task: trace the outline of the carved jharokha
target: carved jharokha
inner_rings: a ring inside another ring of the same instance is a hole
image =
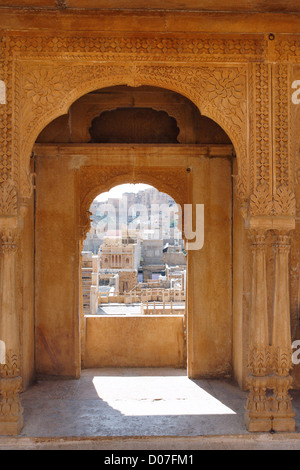
[[[17,299],[14,290],[17,283],[16,272],[17,239],[15,231],[10,230],[6,230],[1,233],[1,296],[0,323],[1,339],[5,345],[6,355],[5,363],[0,365],[0,434],[18,434],[23,424],[23,412],[20,401],[19,395],[22,381],[19,375],[19,333],[18,329],[19,321],[16,303]]]
[[[288,391],[291,387],[292,381],[290,374],[292,363],[291,335],[290,330],[289,279],[289,262],[290,240],[288,232],[275,231],[275,241],[273,245],[275,270],[274,275],[274,288],[272,326],[272,337],[270,343],[267,305],[266,244],[267,231],[251,231],[252,265],[251,317],[249,350],[248,355],[248,365],[250,372],[248,383],[250,392],[247,400],[245,417],[245,421],[249,431],[295,431],[294,413]]]

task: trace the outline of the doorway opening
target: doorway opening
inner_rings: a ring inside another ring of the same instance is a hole
[[[176,92],[151,86],[131,87],[122,85],[96,90],[81,97],[70,106],[67,114],[57,117],[40,133],[34,148],[34,161],[36,177],[35,226],[35,316],[34,320],[36,371],[41,375],[80,376],[82,368],[99,364],[98,346],[101,342],[92,324],[108,319],[108,315],[97,315],[95,311],[88,313],[81,310],[81,253],[89,227],[93,201],[98,195],[122,183],[142,183],[150,185],[173,198],[182,208],[186,204],[205,206],[205,240],[203,250],[187,251],[186,313],[187,363],[189,377],[224,377],[232,373],[233,315],[233,284],[237,287],[235,304],[239,307],[244,286],[232,282],[233,268],[233,205],[232,176],[236,171],[233,146],[227,134],[215,121],[203,115],[191,101]],[[162,316],[148,315],[154,329],[144,329],[149,335],[149,343],[160,334],[166,340],[170,337],[168,330],[162,328]],[[116,346],[122,346],[122,352],[113,356],[117,365],[124,356],[124,347],[132,347],[128,341],[120,343],[114,329],[107,327],[107,336],[115,337]],[[144,275],[142,281],[158,282],[163,273],[144,269],[136,275]],[[118,329],[123,330],[122,319],[129,328],[132,315],[118,315]],[[126,256],[125,267],[120,268],[120,253],[115,252],[112,260],[115,268],[126,269]],[[131,289],[130,281],[125,279],[121,286],[119,277],[119,288],[128,293]],[[164,361],[170,348],[166,346],[163,352],[150,355]],[[144,338],[135,336],[136,328],[132,326],[129,337],[136,339],[137,343],[143,344]],[[118,280],[101,278],[103,288]],[[240,237],[235,243],[238,253],[244,242]],[[90,338],[92,347],[88,350],[86,338]],[[148,300],[148,307],[153,307],[154,300]],[[127,242],[128,247],[135,244]],[[236,256],[237,266],[240,258]]]
[[[91,227],[84,242],[81,255],[82,309],[82,319],[84,331],[82,335],[82,364],[83,368],[96,367],[172,367],[186,368],[186,315],[187,259],[181,228],[182,213],[181,208],[172,197],[147,184],[122,184],[94,198],[90,208],[91,218]]]

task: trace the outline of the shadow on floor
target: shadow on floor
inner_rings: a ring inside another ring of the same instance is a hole
[[[83,370],[80,380],[42,380],[33,385],[20,396],[24,410],[24,427],[20,436],[27,437],[48,437],[147,436],[189,436],[249,434],[244,425],[244,408],[246,400],[246,393],[242,391],[234,384],[228,380],[189,380],[184,369],[91,369]],[[300,392],[293,391],[297,420],[299,424]]]

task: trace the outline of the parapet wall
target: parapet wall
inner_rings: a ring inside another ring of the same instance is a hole
[[[86,335],[85,368],[110,367],[185,367],[184,320],[184,315],[122,316],[118,315],[108,316],[100,316],[86,315]]]

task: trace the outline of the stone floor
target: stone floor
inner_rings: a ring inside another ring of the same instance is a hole
[[[80,380],[42,380],[33,385],[20,396],[24,410],[24,428],[17,438],[0,437],[0,449],[15,448],[77,448],[131,449],[151,449],[166,448],[170,449],[227,448],[281,448],[300,448],[300,391],[292,391],[294,408],[296,412],[296,433],[288,434],[280,433],[263,435],[248,433],[245,428],[243,418],[246,394],[230,381],[222,380],[192,380],[187,378],[185,369],[91,369],[82,371]]]

